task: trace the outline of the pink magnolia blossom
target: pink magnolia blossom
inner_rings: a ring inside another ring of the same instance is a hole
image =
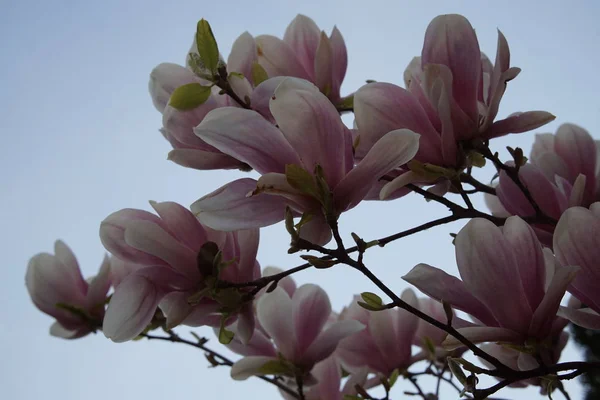
[[[327,324],[331,314],[331,305],[325,291],[316,285],[307,284],[298,288],[291,298],[282,287],[260,297],[256,306],[258,321],[265,333],[252,338],[249,343],[261,341],[262,345],[256,350],[255,355],[248,355],[234,364],[230,372],[233,379],[242,380],[254,375],[265,374],[270,365],[277,364],[279,370],[283,369],[289,371],[283,375],[309,374],[315,364],[327,358],[334,352],[340,340],[365,328],[361,323],[353,320],[339,321]],[[270,338],[273,344],[270,350],[264,339]]]
[[[518,176],[523,186],[527,188],[532,198],[546,216],[558,220],[563,212],[569,207],[581,204],[586,186],[586,177],[581,174],[571,183],[557,175],[551,179],[535,164],[527,163],[519,169]],[[486,202],[494,215],[502,217],[513,215],[524,217],[536,215],[535,209],[521,189],[508,175],[505,171],[501,171],[496,189],[496,196],[486,194]],[[547,246],[551,246],[552,240],[552,234],[555,228],[554,224],[534,223],[533,227],[542,243]],[[508,165],[513,166],[514,162],[509,162]]]
[[[357,91],[354,101],[355,116],[360,138],[356,154],[360,158],[386,133],[395,129],[407,128],[422,135],[416,160],[449,168],[462,169],[466,166],[465,155],[458,150],[457,142],[478,137],[486,139],[512,133],[524,132],[544,125],[555,118],[549,113],[537,111],[516,114],[500,121],[494,122],[507,82],[517,76],[520,70],[510,66],[510,54],[507,42],[502,33],[498,32],[498,47],[494,66],[480,50],[475,32],[467,19],[460,15],[442,15],[433,19],[427,29],[421,57],[414,58],[404,73],[406,89],[387,83],[370,83]],[[381,194],[382,199],[387,198],[408,183],[426,181],[430,183],[436,182],[412,172],[407,172],[386,185]]]
[[[353,302],[341,315],[342,320],[355,320],[364,324],[367,328],[343,340],[338,347],[337,353],[345,369],[352,372],[359,370],[366,365],[372,371],[388,377],[395,369],[405,369],[415,362],[425,357],[422,353],[416,356],[411,356],[411,349],[419,324],[419,318],[404,310],[396,308],[379,311],[369,311],[358,305],[359,296],[355,296]],[[407,289],[402,294],[401,298],[408,303],[416,307],[418,306],[418,301],[412,289]]]
[[[427,98],[431,107],[439,110],[440,104],[449,110],[453,136],[458,140],[477,138],[488,139],[508,134],[525,132],[541,126],[553,120],[554,116],[546,112],[534,111],[514,114],[503,120],[495,121],[500,103],[508,82],[518,75],[520,69],[510,66],[510,53],[507,41],[502,33],[498,31],[498,43],[494,66],[480,50],[475,31],[467,19],[460,15],[452,14],[435,17],[427,28],[420,61],[414,59],[405,75],[408,87],[424,104]],[[440,115],[441,126],[445,125]]]
[[[554,249],[557,259],[564,268],[572,268],[576,266],[582,269],[568,288],[569,292],[589,308],[561,307],[559,314],[576,324],[591,329],[600,330],[600,294],[598,289],[600,285],[600,203],[596,202],[588,209],[581,207],[574,207],[569,209],[563,214],[558,223],[554,235]]]
[[[215,282],[215,271],[207,270],[198,260],[200,250],[208,242],[213,242],[221,253],[223,262],[233,262],[219,272],[218,279],[222,281],[235,282],[254,280],[260,276],[259,264],[256,259],[259,236],[258,230],[246,230],[228,233],[215,231],[202,225],[190,212],[178,204],[169,202],[159,203],[151,202],[158,216],[142,210],[126,209],[113,213],[102,222],[99,235],[105,247],[119,258],[129,262],[144,265],[125,277],[116,289],[108,307],[104,321],[103,329],[106,336],[117,342],[129,340],[140,334],[149,323],[159,305],[166,318],[167,328],[182,324],[193,326],[218,325],[223,313],[230,315],[239,315],[243,329],[241,333],[242,338],[247,341],[253,330],[253,314],[247,304],[240,304],[241,294],[233,289],[225,289],[212,293],[210,284]]]
[[[284,219],[284,210],[287,205],[298,214],[309,212],[313,217],[302,229],[300,233],[304,238],[318,244],[325,244],[330,240],[331,234],[322,211],[325,202],[331,203],[328,212],[336,216],[358,204],[367,194],[380,177],[410,160],[418,150],[419,135],[405,129],[390,132],[380,139],[358,165],[354,166],[351,134],[342,122],[336,108],[312,83],[288,77],[279,85],[270,101],[270,110],[278,126],[272,125],[256,112],[237,108],[222,108],[212,111],[195,130],[198,136],[224,153],[243,161],[263,176],[257,181],[248,178],[234,181],[200,199],[192,205],[192,210],[203,223],[215,229],[227,230],[266,226]],[[286,175],[286,170],[290,165],[302,168],[309,181],[303,180],[303,188],[294,187]],[[331,199],[318,198],[318,183],[312,175],[319,167],[322,171],[322,183],[328,187],[324,191]]]
[[[66,244],[59,240],[55,244],[55,254],[41,253],[34,256],[29,263],[25,279],[27,289],[34,304],[41,311],[55,318],[56,322],[50,328],[51,335],[67,339],[79,338],[97,330],[101,324],[104,316],[106,296],[111,284],[110,277],[110,262],[108,257],[104,258],[98,274],[92,279],[87,281],[83,278],[77,261],[71,250]]]
[[[254,37],[247,32],[243,33],[234,43],[227,63],[228,71],[235,71],[243,74],[250,83],[256,84],[253,80],[253,66],[256,62],[265,70],[269,78],[281,76],[289,76],[303,79],[313,82],[335,105],[340,99],[340,88],[346,72],[347,64],[347,52],[343,37],[336,26],[329,36],[319,29],[313,20],[299,13],[286,29],[283,40],[271,35],[262,35]]]
[[[578,268],[572,267],[558,268],[549,249],[543,250],[533,230],[520,217],[509,217],[503,227],[497,227],[488,220],[477,218],[470,221],[458,234],[455,241],[457,264],[462,281],[437,268],[420,263],[403,278],[429,296],[439,301],[443,300],[455,308],[471,315],[478,325],[457,329],[474,343],[500,341],[521,344],[529,340],[541,343],[548,337],[553,337],[565,327],[565,319],[555,317],[559,306],[569,284],[573,280]],[[457,340],[449,336],[444,344],[451,348],[461,346]]]
[[[595,201],[600,200],[600,163],[597,158],[600,150],[600,141],[595,141],[585,129],[573,124],[562,124],[554,135],[549,133],[536,135],[530,156],[531,163],[537,166],[540,170],[550,181],[575,186],[577,180],[580,175],[585,177],[585,183],[579,204],[587,208]]]

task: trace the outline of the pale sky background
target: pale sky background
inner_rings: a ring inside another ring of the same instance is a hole
[[[182,168],[166,160],[169,145],[160,135],[161,117],[151,104],[147,88],[149,71],[160,62],[183,63],[198,19],[204,17],[210,21],[224,56],[237,36],[244,31],[282,36],[286,26],[298,12],[311,16],[327,33],[337,24],[348,46],[349,67],[342,91],[345,95],[357,89],[368,78],[402,85],[402,71],[414,55],[419,55],[426,26],[437,14],[462,13],[476,28],[482,49],[493,59],[496,46],[496,27],[502,30],[511,46],[512,64],[524,70],[509,86],[499,115],[535,109],[553,112],[558,119],[541,131],[554,131],[561,122],[576,122],[600,139],[600,116],[598,66],[600,62],[600,4],[596,1],[344,1],[307,0],[300,2],[274,1],[46,1],[2,0],[0,11],[0,111],[4,149],[0,164],[1,253],[5,258],[0,281],[0,396],[5,399],[118,400],[278,398],[275,389],[255,379],[234,383],[225,367],[210,369],[201,352],[182,345],[158,342],[111,343],[101,334],[70,342],[48,336],[51,319],[32,306],[23,283],[27,260],[37,252],[52,251],[54,241],[60,237],[74,250],[86,276],[95,274],[105,252],[98,238],[99,222],[113,211],[127,207],[149,209],[148,200],[172,200],[187,205],[228,181],[244,175],[240,172],[203,172]],[[456,272],[449,232],[457,232],[464,223],[439,228],[369,252],[365,262],[398,293],[407,285],[399,278],[420,261]],[[352,230],[369,239],[385,236],[446,214],[444,209],[414,195],[389,203],[367,203],[342,216],[341,225],[347,238]],[[339,267],[326,271],[307,271],[294,276],[298,283],[314,282],[326,288],[337,311],[347,304],[353,294],[374,288],[354,271]],[[288,239],[282,224],[262,230],[261,264],[288,268],[299,264],[298,257],[286,255]],[[493,146],[500,151],[508,144],[530,150],[533,133],[498,140]],[[536,389],[503,392],[506,399],[529,399]],[[574,400],[582,397],[578,382],[566,384]],[[563,359],[579,359],[579,353],[570,346]],[[456,399],[454,392],[446,392],[444,399]],[[208,330],[198,329],[199,334],[213,335]],[[397,389],[395,399],[404,396]]]

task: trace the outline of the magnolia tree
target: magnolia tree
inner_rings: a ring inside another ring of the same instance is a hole
[[[569,336],[564,330],[569,321],[586,328],[600,330],[600,197],[598,145],[584,129],[572,124],[561,125],[555,134],[538,134],[528,158],[520,148],[508,148],[509,160],[504,160],[490,147],[495,137],[532,131],[556,118],[545,111],[517,112],[502,120],[495,118],[508,83],[521,72],[511,65],[508,43],[500,31],[494,63],[481,51],[472,25],[461,15],[441,15],[432,20],[426,31],[421,55],[411,60],[404,74],[404,86],[370,81],[348,96],[339,93],[347,66],[346,46],[337,27],[328,36],[310,19],[299,14],[287,28],[284,37],[239,35],[225,63],[208,23],[201,19],[185,66],[163,63],[151,71],[149,88],[153,104],[163,116],[162,134],[173,147],[168,158],[181,166],[202,170],[239,169],[242,177],[197,200],[190,209],[173,202],[151,203],[156,213],[122,208],[100,223],[100,239],[111,255],[105,258],[97,276],[86,281],[70,248],[58,240],[54,254],[41,253],[30,259],[25,282],[35,306],[56,319],[49,333],[70,340],[100,331],[115,343],[144,338],[183,343],[203,350],[212,365],[228,365],[235,381],[255,377],[277,386],[285,399],[374,399],[373,388],[387,400],[396,381],[405,380],[409,394],[428,400],[440,398],[440,384],[449,385],[468,398],[485,399],[506,387],[539,386],[542,395],[564,390],[561,382],[600,367],[600,363],[558,361]],[[428,264],[418,264],[402,278],[416,288],[396,294],[363,261],[364,253],[418,232],[458,220],[468,221],[453,239],[459,278]],[[447,207],[449,215],[375,241],[351,233],[355,243],[344,243],[337,224],[347,211],[367,200],[402,202],[402,196],[412,192]],[[368,291],[356,296],[344,310],[333,312],[327,293],[314,283],[297,287],[291,275],[310,268],[360,271],[387,299]],[[288,253],[297,253],[306,263],[286,270],[262,268],[256,258],[260,228],[281,222],[292,240]],[[208,339],[194,335],[187,340],[173,330],[180,325],[213,327],[219,343],[241,356],[233,361],[207,346]],[[491,162],[497,171],[487,184],[475,178],[471,171]],[[477,210],[470,199],[474,194],[484,194],[489,210]],[[354,127],[346,127],[341,118],[343,113],[354,113]],[[499,380],[486,388],[478,382],[483,374]],[[423,375],[436,378],[432,387],[421,387]],[[259,180],[242,176],[249,170],[257,171]],[[466,361],[466,355],[474,355],[479,362]]]

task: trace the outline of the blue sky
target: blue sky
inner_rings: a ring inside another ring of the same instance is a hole
[[[202,353],[173,344],[139,342],[115,345],[100,335],[70,342],[53,338],[46,333],[52,319],[38,312],[30,303],[23,281],[28,258],[39,251],[51,251],[55,239],[62,238],[76,253],[85,275],[95,274],[105,252],[98,239],[99,222],[113,211],[127,207],[149,209],[148,200],[173,200],[186,205],[224,183],[243,175],[239,172],[202,172],[185,169],[165,160],[170,145],[158,133],[162,118],[151,105],[147,88],[149,71],[160,62],[183,63],[198,19],[208,19],[225,56],[236,37],[246,30],[255,35],[267,33],[279,36],[297,13],[307,14],[328,32],[336,24],[346,39],[350,64],[342,92],[348,94],[368,79],[402,84],[402,71],[413,56],[419,54],[427,23],[438,14],[460,13],[469,18],[477,32],[481,47],[491,58],[495,52],[496,28],[502,29],[511,47],[512,64],[524,70],[509,86],[499,115],[504,116],[515,111],[546,110],[557,115],[557,120],[540,131],[551,132],[562,122],[575,122],[600,139],[600,81],[596,76],[600,58],[600,29],[597,23],[600,7],[595,1],[578,1],[576,6],[564,1],[427,1],[245,1],[213,2],[191,1],[3,1],[0,17],[0,92],[0,113],[3,123],[3,155],[0,159],[0,219],[3,224],[0,240],[5,260],[0,281],[2,310],[0,328],[0,383],[6,398],[67,400],[199,398],[278,397],[274,389],[254,380],[240,383],[231,381],[225,368],[208,369]],[[373,270],[398,292],[407,285],[398,278],[420,261],[456,271],[448,233],[460,230],[461,223],[426,232],[373,252],[365,258]],[[445,214],[444,209],[411,196],[391,203],[366,203],[344,216],[341,225],[347,237],[352,230],[369,239],[400,231]],[[355,272],[335,269],[326,271],[308,271],[296,276],[298,283],[315,282],[326,288],[337,310],[349,302],[353,293],[374,289]],[[274,265],[287,269],[299,263],[298,258],[286,254],[287,238],[281,224],[264,230],[259,258],[263,266]],[[498,151],[509,145],[530,149],[533,133],[498,140],[494,145]],[[506,397],[528,399],[535,390],[507,392]],[[574,399],[580,398],[580,386],[574,381],[567,385]],[[578,358],[578,353],[570,347],[565,359]]]

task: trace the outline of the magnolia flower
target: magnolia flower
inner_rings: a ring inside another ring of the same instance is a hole
[[[257,85],[253,72],[254,65],[259,64],[267,74],[269,78],[281,76],[287,76],[300,78],[313,82],[334,104],[340,100],[340,88],[346,72],[347,64],[347,54],[344,40],[339,30],[335,27],[329,36],[319,29],[313,20],[299,13],[286,29],[283,40],[271,35],[262,35],[254,37],[245,31],[234,43],[228,60],[227,67],[229,72],[235,71],[243,74],[251,84]]]
[[[108,257],[104,258],[98,275],[87,281],[83,279],[77,260],[71,250],[66,244],[59,240],[55,244],[55,255],[44,253],[36,254],[29,262],[25,279],[27,289],[34,304],[41,311],[55,318],[56,322],[50,327],[50,335],[68,339],[79,338],[96,331],[102,323],[104,317],[106,296],[111,284],[110,277],[110,262]]]
[[[365,325],[366,329],[355,334],[343,340],[338,347],[337,353],[345,369],[352,372],[367,366],[373,371],[388,377],[396,369],[402,370],[407,368],[415,362],[425,358],[423,354],[411,358],[411,347],[419,325],[419,318],[405,310],[398,308],[388,309],[380,311],[368,311],[356,303],[359,298],[355,296],[353,302],[341,315],[342,320],[356,320]],[[401,299],[415,307],[419,306],[418,301],[414,293],[410,288],[402,292]]]
[[[510,53],[504,36],[499,32],[497,53],[495,66],[481,53],[475,32],[467,19],[459,15],[442,15],[433,19],[427,30],[421,56],[411,62],[404,74],[407,90],[388,83],[373,83],[360,88],[354,97],[354,107],[359,136],[357,156],[361,157],[386,133],[395,129],[407,128],[421,135],[420,147],[415,159],[421,162],[461,170],[467,166],[465,155],[458,151],[457,142],[478,137],[486,139],[512,133],[524,132],[544,125],[555,118],[551,114],[539,111],[519,113],[500,121],[494,122],[507,82],[520,73],[518,68],[510,68]],[[435,183],[439,178],[408,171],[385,186],[381,193],[381,199],[388,198],[408,183]]]
[[[322,210],[335,217],[358,204],[380,177],[410,160],[418,150],[419,135],[405,129],[392,131],[380,139],[358,165],[354,166],[351,134],[342,122],[334,106],[316,87],[308,82],[288,77],[279,85],[270,101],[270,110],[278,126],[272,125],[256,112],[237,108],[222,108],[212,111],[195,130],[198,136],[221,151],[248,164],[262,176],[257,182],[248,178],[232,182],[200,199],[192,205],[192,210],[203,223],[215,229],[227,230],[266,226],[283,220],[286,205],[298,214],[309,213],[312,218],[300,231],[301,236],[314,243],[325,244],[331,239],[331,233]]]
[[[580,194],[581,198],[578,205],[587,207],[595,201],[600,200],[600,163],[597,158],[600,150],[600,141],[595,141],[585,129],[573,124],[562,124],[554,135],[549,133],[536,135],[530,156],[531,163],[537,166],[547,179],[560,185],[575,186],[579,176],[585,177],[584,187]]]
[[[331,305],[325,291],[316,285],[307,284],[298,288],[291,298],[283,288],[276,288],[273,292],[262,295],[256,304],[258,321],[265,333],[256,340],[262,342],[255,354],[261,355],[248,355],[234,364],[231,370],[232,379],[243,380],[253,375],[269,374],[273,369],[277,369],[277,374],[293,377],[299,374],[308,375],[315,364],[329,357],[334,351],[342,339],[365,328],[360,322],[351,320],[333,322],[326,326],[331,314]],[[266,343],[268,337],[274,342],[270,351]]]
[[[559,311],[560,315],[583,327],[590,329],[600,330],[600,294],[598,290],[600,286],[600,202],[596,202],[588,209],[580,207],[574,207],[569,209],[563,214],[558,223],[554,235],[554,249],[557,259],[564,268],[574,268],[573,265],[582,269],[568,288],[569,292],[589,308],[561,307]]]
[[[143,265],[125,277],[116,289],[109,304],[103,326],[104,334],[116,342],[127,341],[139,335],[149,323],[159,305],[166,317],[167,329],[183,323],[190,326],[217,325],[223,318],[240,314],[241,324],[244,328],[240,333],[243,340],[248,341],[254,329],[252,309],[242,301],[242,294],[236,289],[217,289],[213,287],[217,274],[220,281],[237,282],[253,280],[261,275],[256,257],[259,235],[257,230],[247,230],[227,233],[215,231],[202,225],[190,212],[178,204],[169,202],[159,203],[151,202],[152,206],[160,216],[141,210],[126,209],[113,213],[102,222],[99,235],[105,247],[122,260]]]
[[[421,263],[402,278],[429,296],[439,301],[443,300],[455,308],[471,315],[477,321],[477,325],[458,329],[461,334],[474,343],[500,341],[520,344],[531,341],[541,343],[548,337],[553,337],[564,328],[565,320],[556,316],[560,301],[578,269],[574,267],[557,268],[554,258],[549,250],[542,251],[541,245],[532,229],[518,217],[509,217],[503,227],[497,227],[488,220],[477,218],[470,221],[458,234],[455,241],[457,264],[462,281],[437,268]],[[457,340],[449,336],[444,344],[451,348],[461,346]]]

